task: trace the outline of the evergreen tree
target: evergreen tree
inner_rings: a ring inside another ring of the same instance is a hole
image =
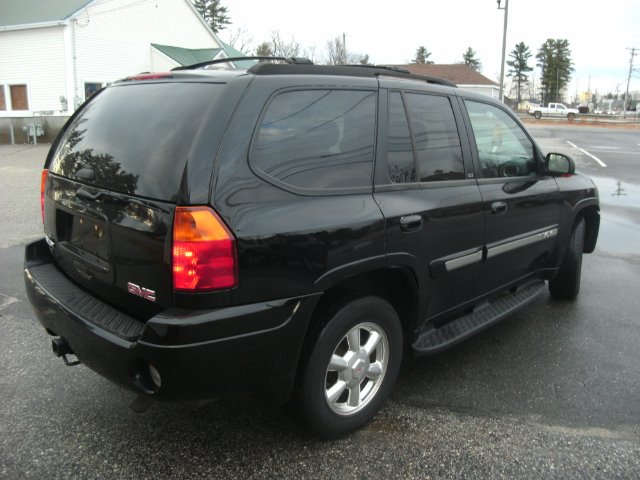
[[[536,58],[538,61],[537,66],[541,67],[541,81],[543,97],[543,103],[556,102],[562,101],[562,92],[569,83],[573,69],[568,39],[547,39],[539,49]]]
[[[516,105],[520,105],[521,97],[522,87],[528,83],[528,77],[527,72],[533,71],[533,68],[528,66],[528,61],[532,55],[527,45],[520,41],[510,53],[509,55],[512,60],[506,62],[510,68],[508,71],[507,76],[512,77],[516,85]]]
[[[366,55],[360,57],[358,61],[360,65],[374,65],[370,62],[370,58],[368,54],[364,54]]]
[[[228,15],[227,7],[222,6],[219,0],[191,0],[194,6],[212,30],[216,33],[221,29],[225,29],[227,25],[231,25],[231,20]]]
[[[477,52],[470,47],[463,53],[463,63],[477,71],[481,68],[481,62],[476,57]]]
[[[269,42],[263,42],[256,48],[255,55],[257,56],[266,57],[273,56],[272,50],[270,45]]]
[[[416,52],[416,56],[413,62],[419,64],[433,64],[434,62],[427,59],[431,56],[431,52],[430,52],[423,46],[419,46]]]

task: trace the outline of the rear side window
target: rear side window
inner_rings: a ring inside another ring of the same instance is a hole
[[[461,145],[453,111],[449,99],[443,96],[409,93],[405,95],[416,154],[416,172],[419,182],[450,180],[461,180],[465,178]]]
[[[175,201],[190,148],[208,110],[224,86],[218,84],[173,82],[153,84],[129,84],[105,89],[91,101],[71,124],[62,140],[50,167],[51,172],[69,178],[81,180],[113,191],[167,201]],[[75,177],[79,170],[83,170],[82,179]],[[94,173],[87,175],[88,170]]]
[[[387,163],[390,183],[409,183],[451,180],[461,180],[465,178],[462,152],[456,120],[448,97],[427,94],[390,92],[388,104]]]
[[[392,92],[389,97],[388,108],[387,161],[390,179],[392,183],[413,183],[417,182],[413,148],[409,126],[401,94],[398,92]]]
[[[371,179],[374,153],[376,93],[371,91],[314,89],[289,91],[278,94],[269,104],[259,126],[251,151],[250,160],[254,169],[278,183],[298,189],[317,191],[371,186]]]

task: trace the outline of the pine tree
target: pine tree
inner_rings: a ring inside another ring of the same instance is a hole
[[[545,43],[539,48],[536,58],[538,61],[537,66],[541,67],[541,81],[543,96],[543,103],[556,102],[562,101],[562,92],[569,83],[573,69],[568,39],[547,39]]]
[[[510,52],[509,56],[513,59],[506,62],[510,68],[508,71],[507,76],[512,77],[516,85],[516,105],[519,105],[521,101],[521,97],[522,87],[528,83],[528,77],[527,72],[533,71],[533,68],[528,66],[528,61],[532,55],[528,46],[525,45],[523,41],[515,45],[515,49]]]
[[[477,52],[470,47],[463,53],[463,63],[477,71],[481,68],[481,64],[480,60],[475,57]]]
[[[424,46],[419,46],[416,52],[416,56],[413,62],[419,64],[431,64],[435,63],[433,61],[429,61],[428,59],[431,55],[431,51],[430,53]]]
[[[273,56],[272,50],[270,45],[269,42],[262,42],[256,49],[255,54],[256,56],[265,57]]]
[[[231,20],[228,15],[227,7],[222,6],[219,0],[191,0],[196,9],[213,31],[215,34],[221,29],[225,29],[227,25],[231,25]]]

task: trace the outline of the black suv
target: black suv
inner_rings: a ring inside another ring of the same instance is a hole
[[[53,351],[71,365],[80,361],[107,378],[153,399],[202,399],[233,392],[256,392],[273,402],[292,401],[315,432],[324,437],[340,436],[361,426],[375,414],[391,391],[405,351],[423,355],[441,351],[523,307],[539,294],[547,281],[552,297],[572,300],[579,292],[582,254],[594,251],[600,225],[597,188],[563,154],[544,155],[511,110],[491,98],[461,90],[445,80],[418,76],[390,67],[318,66],[293,58],[286,63],[258,63],[247,69],[182,68],[168,73],[144,74],[124,79],[97,93],[74,114],[53,144],[42,173],[42,210],[45,238],[26,247],[25,277],[28,294],[39,320],[53,338]]]

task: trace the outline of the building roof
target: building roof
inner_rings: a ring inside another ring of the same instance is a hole
[[[173,46],[163,45],[152,43],[152,46],[178,63],[183,66],[186,66],[211,60],[219,54],[221,50],[220,48],[189,49]]]
[[[493,81],[466,65],[462,64],[408,64],[406,65],[395,65],[395,66],[407,69],[410,73],[420,75],[432,76],[446,79],[458,85],[482,85],[499,87],[499,84]]]
[[[220,41],[222,48],[189,49],[173,46],[157,44],[150,44],[155,48],[178,63],[183,66],[187,66],[211,60],[223,52],[224,56],[217,58],[222,58],[245,57],[246,55],[240,51],[232,47],[224,42]],[[257,62],[253,60],[246,60],[244,61],[234,61],[233,64],[240,68],[250,68]]]
[[[8,27],[52,22],[65,20],[70,17],[79,10],[90,4],[94,0],[0,0],[0,27]]]
[[[247,55],[228,44],[222,41],[221,43],[225,52],[226,56],[230,58],[235,57],[243,57],[247,56]],[[243,61],[239,61],[233,62],[237,67],[242,68],[250,68],[257,63],[255,60],[247,60]]]

